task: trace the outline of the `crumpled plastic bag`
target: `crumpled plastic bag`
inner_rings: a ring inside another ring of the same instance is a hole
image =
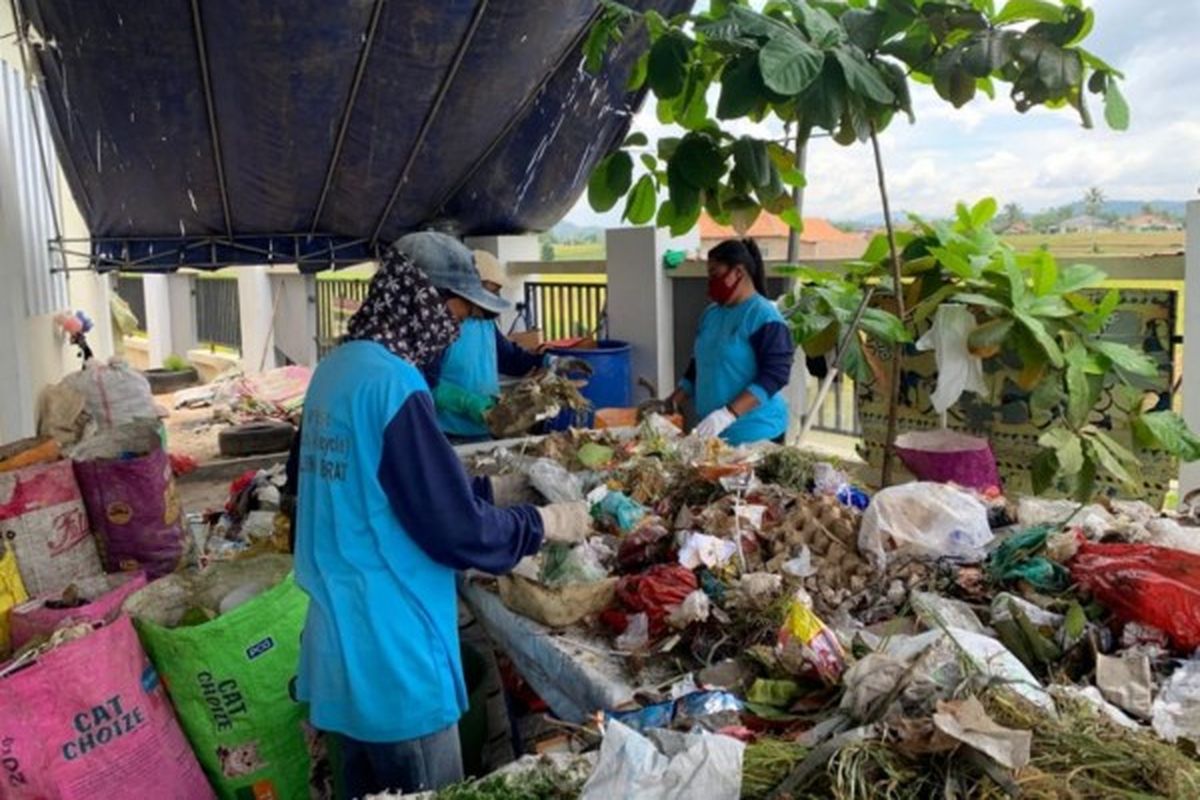
[[[888,638],[878,655],[887,657],[900,665],[900,672],[916,685],[924,686],[925,701],[948,698],[957,693],[965,679],[973,680],[978,687],[1004,685],[1035,705],[1051,714],[1055,713],[1054,701],[1024,664],[994,638],[958,628],[949,627],[916,635],[895,635]],[[847,687],[879,670],[880,664],[868,664],[863,658],[844,676]],[[909,697],[910,702],[917,702],[916,695]]]
[[[528,476],[533,487],[551,503],[570,502],[584,500],[582,481],[557,462],[548,458],[538,458],[522,465],[522,471]]]
[[[903,554],[932,559],[944,558],[965,563],[979,562],[986,556],[986,547],[993,539],[986,506],[973,495],[945,484],[916,482],[886,488],[877,493],[863,516],[858,541],[859,550],[877,570],[884,570],[890,555]]]
[[[710,733],[684,734],[668,730],[654,729],[643,735],[615,720],[610,720],[606,726],[598,764],[583,789],[582,800],[600,800],[635,797],[645,800],[691,800],[698,797],[707,800],[736,800],[740,797],[742,766],[745,744],[734,738]]]
[[[608,573],[602,561],[612,553],[600,545],[589,540],[575,545],[570,545],[556,542],[548,544],[544,549],[540,579],[547,587],[553,587],[598,581],[608,577]]]
[[[633,615],[641,611],[647,615],[649,635],[653,637],[661,635],[666,627],[667,618],[672,611],[683,603],[692,592],[699,588],[695,573],[677,564],[662,564],[653,567],[641,574],[621,578],[617,585],[616,596],[621,608],[607,610],[601,618],[618,633],[623,633]]]
[[[1173,743],[1182,738],[1200,744],[1200,659],[1186,662],[1170,676],[1152,705],[1152,726],[1157,735]]]
[[[988,556],[986,568],[991,579],[1001,583],[1026,582],[1038,590],[1055,593],[1065,591],[1070,583],[1070,575],[1066,568],[1042,554],[1047,552],[1051,529],[1047,524],[1008,536]]]
[[[622,492],[616,491],[607,491],[599,501],[592,506],[592,515],[597,521],[611,523],[623,532],[630,532],[646,514],[646,508]]]
[[[1159,629],[1166,633],[1173,647],[1183,653],[1192,654],[1200,645],[1200,555],[1151,545],[1127,544],[1111,544],[1084,542],[1069,565],[1072,578],[1124,622],[1136,622]]]
[[[987,394],[988,388],[983,374],[982,359],[971,354],[968,343],[969,334],[977,327],[977,322],[970,309],[963,305],[944,303],[937,308],[931,328],[915,343],[918,350],[935,350],[938,377],[936,389],[930,396],[930,401],[939,414],[945,413],[959,398],[964,391],[970,391],[982,396]]]
[[[722,567],[737,553],[737,547],[735,542],[706,534],[695,532],[687,532],[679,552],[678,559],[680,564],[690,569],[696,569],[702,566],[710,569]]]

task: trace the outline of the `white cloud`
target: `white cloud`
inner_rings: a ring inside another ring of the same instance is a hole
[[[1123,89],[1133,112],[1130,130],[1118,133],[1105,128],[1101,104],[1091,103],[1096,129],[1084,130],[1073,110],[1035,109],[1024,115],[1017,114],[1005,92],[992,101],[981,97],[959,110],[938,99],[929,86],[913,85],[917,124],[898,118],[881,138],[893,209],[936,215],[948,214],[954,201],[990,195],[1034,209],[1070,202],[1095,184],[1113,199],[1195,199],[1200,180],[1200,62],[1193,53],[1200,36],[1200,2],[1189,0],[1155,3],[1144,0],[1106,0],[1096,6],[1096,23],[1088,47],[1126,74]],[[806,213],[834,218],[855,218],[880,212],[871,149],[860,144],[844,148],[824,139],[810,145]],[[675,135],[658,123],[648,103],[634,123],[650,136]],[[596,221],[584,198],[567,217],[575,221]],[[619,224],[619,211],[602,220],[604,224]]]

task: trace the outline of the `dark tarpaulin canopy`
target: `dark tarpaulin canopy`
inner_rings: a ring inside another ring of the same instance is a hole
[[[612,50],[599,76],[584,70],[583,41],[600,8],[597,0],[81,0],[16,0],[34,51],[57,151],[91,235],[90,256],[97,269],[167,270],[235,264],[298,263],[308,272],[363,260],[406,232],[432,226],[463,235],[516,233],[550,228],[577,200],[595,163],[623,137],[642,95],[625,87],[644,36],[630,36]],[[693,0],[639,0],[628,5],[673,15],[690,7]]]

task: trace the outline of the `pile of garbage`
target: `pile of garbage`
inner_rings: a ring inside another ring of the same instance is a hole
[[[1003,495],[998,487],[976,489],[928,481],[895,486],[871,494],[857,482],[852,469],[789,447],[735,448],[683,435],[660,418],[650,418],[631,436],[609,431],[573,431],[471,457],[469,467],[477,473],[521,475],[544,502],[587,499],[594,520],[592,534],[577,545],[550,545],[493,585],[507,607],[551,628],[579,626],[607,638],[633,683],[650,664],[663,663],[682,679],[639,695],[637,707],[605,710],[595,723],[604,740],[582,796],[684,797],[679,786],[705,787],[697,796],[712,797],[1200,797],[1200,529],[1188,515],[1167,515],[1141,503],[1101,499],[1092,505]]]

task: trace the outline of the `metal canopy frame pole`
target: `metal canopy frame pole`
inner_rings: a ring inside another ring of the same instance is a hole
[[[439,111],[451,85],[457,74],[472,40],[479,27],[488,4],[488,0],[480,0],[469,25],[450,65],[438,88],[434,101],[423,121],[413,146],[408,156],[398,179],[370,237],[371,245],[375,245],[398,197],[401,189],[407,180],[409,172]]]
[[[229,199],[223,165],[223,161],[207,56],[206,43],[198,0],[190,0],[194,34],[196,42],[211,138],[213,142],[213,155],[221,197],[224,218],[227,236],[233,237],[233,232]]]
[[[319,198],[311,223],[310,233],[315,233],[319,224],[325,203],[332,184],[349,125],[351,116],[366,68],[384,6],[386,0],[376,0],[368,26],[346,103],[342,114],[336,139]]]
[[[603,13],[603,5],[600,5],[573,39],[557,58],[550,69],[544,75],[479,157],[470,166],[464,174],[439,200],[430,213],[424,215],[429,218],[441,212],[449,202],[481,168],[517,124],[540,95],[548,83],[558,72],[566,61],[586,38],[591,28]]]

